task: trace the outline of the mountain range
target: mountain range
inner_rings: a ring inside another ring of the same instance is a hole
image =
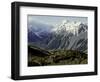
[[[29,45],[35,45],[35,46],[49,50],[63,49],[74,50],[81,51],[85,53],[87,53],[87,51],[88,45],[87,47],[88,37],[87,39],[88,28],[87,24],[81,22],[75,21],[71,22],[66,20],[64,20],[61,22],[62,23],[55,26],[50,25],[36,22],[35,21],[30,23],[29,22],[28,33],[28,41]]]

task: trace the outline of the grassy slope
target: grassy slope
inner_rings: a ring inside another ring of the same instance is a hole
[[[28,55],[28,66],[39,66],[54,65],[67,65],[82,64],[87,64],[88,63],[87,60],[87,54],[77,51],[73,50],[54,50],[48,51],[47,50],[46,53],[44,53],[43,52],[45,52],[44,50],[42,50],[38,48],[37,47],[37,52],[38,50],[41,51],[40,53],[33,53],[29,52]],[[31,47],[33,50],[34,52],[34,47]],[[44,56],[45,55],[44,54],[48,53],[47,52],[49,53],[50,54],[48,54]],[[39,54],[43,55],[43,56],[39,56],[38,54]],[[36,51],[36,48],[35,49]]]

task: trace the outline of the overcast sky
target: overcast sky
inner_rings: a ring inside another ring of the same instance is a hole
[[[49,24],[55,26],[56,24],[60,24],[63,20],[74,21],[80,21],[84,23],[88,23],[88,18],[86,17],[82,17],[68,16],[57,16],[43,15],[28,15],[28,22],[37,21],[35,22],[40,22],[45,24]]]

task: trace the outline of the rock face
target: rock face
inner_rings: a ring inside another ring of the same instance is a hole
[[[30,43],[39,47],[42,48],[49,50],[62,49],[75,50],[87,53],[87,48],[88,48],[87,44],[88,40],[87,36],[88,32],[88,28],[87,24],[85,24],[81,22],[70,22],[65,20],[59,25],[58,25],[55,27],[42,24],[39,25],[38,23],[37,26],[38,24],[37,28],[38,28],[42,27],[41,31],[36,30],[32,29],[33,26],[33,28],[35,27],[36,29],[36,25],[34,23],[32,27],[31,25],[31,28],[28,29],[28,39],[29,43]],[[42,30],[44,26],[45,28],[46,26],[46,30]],[[57,30],[52,30],[55,29]]]
[[[87,50],[87,41],[88,43],[87,34],[87,29],[88,31],[87,27],[88,29],[87,25],[83,24],[79,22],[80,23],[75,23],[75,26],[74,23],[69,23],[71,24],[67,23],[64,22],[62,25],[60,25],[55,33],[55,35],[50,41],[48,44],[48,49],[63,49],[76,50],[88,53],[86,52]],[[70,27],[72,28],[69,28]]]

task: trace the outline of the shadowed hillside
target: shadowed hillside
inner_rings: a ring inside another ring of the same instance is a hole
[[[54,65],[67,65],[82,64],[87,64],[88,63],[87,60],[87,54],[74,50],[63,50],[65,49],[61,50],[48,50],[48,51],[43,49],[37,48],[39,47],[32,46],[28,46],[28,66],[39,66]]]

